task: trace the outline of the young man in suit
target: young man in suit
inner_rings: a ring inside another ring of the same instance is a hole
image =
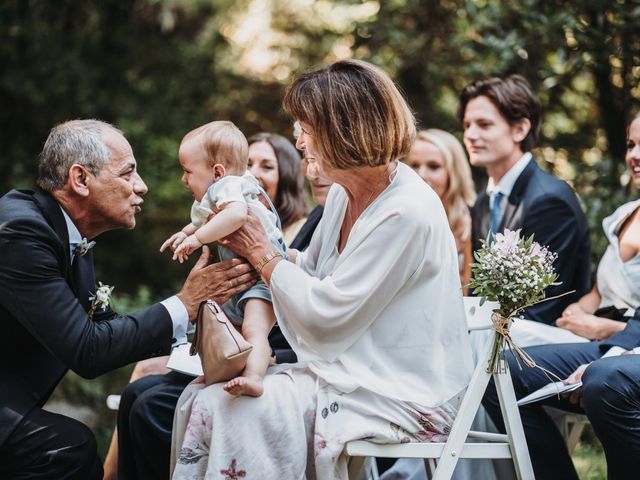
[[[535,346],[525,349],[537,364],[570,383],[582,380],[582,388],[568,396],[554,397],[520,407],[520,413],[536,478],[548,480],[579,480],[563,438],[543,406],[550,406],[566,411],[586,414],[603,446],[607,460],[608,478],[614,480],[634,478],[637,473],[637,459],[640,455],[640,354],[640,334],[640,307],[624,330],[603,341]],[[518,368],[513,356],[507,355],[517,399],[521,398],[551,382],[548,375],[538,368]],[[493,382],[487,390],[482,403],[498,427],[504,432],[504,426]],[[614,347],[625,354],[602,358]]]
[[[460,96],[458,115],[464,126],[464,141],[472,165],[485,168],[489,177],[487,188],[478,197],[472,211],[473,250],[480,249],[482,240],[487,240],[490,232],[499,233],[507,229],[514,230],[521,229],[521,235],[527,237],[533,234],[536,241],[558,255],[555,265],[561,285],[549,287],[546,292],[547,297],[575,290],[573,294],[526,309],[525,317],[546,324],[554,323],[568,304],[576,301],[590,289],[590,250],[587,221],[574,192],[566,183],[543,171],[538,166],[530,151],[538,141],[540,126],[540,108],[526,80],[517,74],[504,78],[491,78],[476,81],[466,86]]]
[[[210,265],[206,249],[186,280],[180,292],[162,302],[128,315],[120,315],[107,308],[93,309],[91,294],[96,292],[91,245],[86,241],[114,228],[134,229],[147,187],[136,170],[136,162],[130,145],[120,131],[108,124],[94,120],[77,120],[61,124],[50,132],[40,157],[38,186],[37,190],[12,190],[0,199],[0,313],[5,341],[0,354],[0,478],[37,478],[102,479],[102,467],[92,432],[85,426],[70,418],[45,411],[41,408],[69,368],[87,379],[135,361],[168,353],[173,342],[185,334],[189,320],[194,320],[200,302],[210,297],[220,302],[248,287],[255,280],[251,267],[239,261]]]

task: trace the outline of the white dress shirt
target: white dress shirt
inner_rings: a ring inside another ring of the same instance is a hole
[[[503,193],[502,202],[505,202],[511,193],[514,185],[521,174],[533,158],[531,152],[525,152],[522,156],[504,175],[497,184],[496,184],[490,176],[487,184],[486,191],[490,199],[489,209],[493,209],[493,200],[497,192]]]
[[[179,298],[174,295],[160,302],[167,310],[171,318],[173,325],[173,337],[175,340],[174,345],[178,345],[187,342],[186,335],[187,329],[189,325],[188,313],[185,306]],[[60,207],[66,223],[69,239],[70,257],[72,262],[75,255],[74,249],[76,245],[82,241],[82,237],[79,231],[67,213],[64,208]]]

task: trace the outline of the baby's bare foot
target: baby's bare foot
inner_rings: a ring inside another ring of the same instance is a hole
[[[244,395],[258,397],[263,394],[263,387],[262,378],[258,377],[249,377],[241,376],[233,379],[226,383],[223,387],[224,390],[230,394],[235,396]]]

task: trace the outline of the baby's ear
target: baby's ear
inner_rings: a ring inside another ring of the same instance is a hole
[[[213,167],[214,176],[214,180],[216,181],[224,177],[226,173],[226,169],[225,169],[224,165],[220,164],[221,163],[216,163]]]

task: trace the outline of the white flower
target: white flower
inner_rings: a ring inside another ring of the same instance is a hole
[[[83,237],[81,241],[75,245],[74,252],[75,255],[84,256],[89,250],[95,246],[96,242],[94,241],[88,242],[87,238]]]
[[[99,309],[103,311],[107,309],[109,306],[111,294],[115,286],[106,285],[99,281],[99,286],[95,293],[90,296],[89,299],[92,302],[88,317],[93,318],[93,314]]]

